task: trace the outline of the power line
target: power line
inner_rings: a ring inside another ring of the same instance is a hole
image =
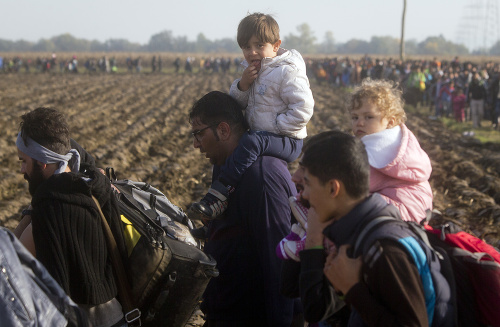
[[[456,32],[456,42],[464,45],[472,52],[485,52],[495,44],[499,39],[499,23],[498,0],[470,0],[468,4],[464,7],[462,16]]]

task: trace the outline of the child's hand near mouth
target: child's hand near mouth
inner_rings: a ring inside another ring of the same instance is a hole
[[[242,91],[247,91],[250,87],[253,82],[257,77],[260,67],[260,61],[252,61],[250,65],[243,72],[241,80],[239,81],[238,88]]]

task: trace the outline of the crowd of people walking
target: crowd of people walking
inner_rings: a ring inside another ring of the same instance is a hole
[[[62,58],[54,53],[52,55],[44,57],[38,56],[35,58],[17,56],[7,57],[0,56],[0,73],[69,73],[76,73],[80,72],[89,73],[116,73],[120,71],[130,73],[158,73],[165,72],[165,66],[176,73],[228,73],[233,65],[236,72],[242,72],[240,65],[242,59],[239,57],[233,58],[226,56],[215,56],[205,57],[185,56],[185,58],[177,57],[175,59],[167,60],[159,55],[148,55],[134,57],[130,56],[120,58],[117,56],[86,56],[82,62],[85,69],[79,69],[79,64],[77,55],[73,55],[69,57]]]
[[[472,121],[474,128],[480,128],[482,120],[490,120],[493,128],[498,129],[498,118],[500,114],[500,63],[492,61],[461,61],[458,56],[451,60],[434,58],[430,59],[412,59],[404,61],[392,58],[376,58],[366,55],[360,58],[346,57],[338,57],[319,59],[306,59],[308,77],[319,83],[326,83],[336,87],[351,87],[360,84],[362,80],[368,77],[374,80],[390,80],[399,84],[403,91],[406,103],[411,105],[428,107],[432,119],[443,117],[454,118],[457,122]],[[241,58],[218,56],[204,57],[187,56],[183,58],[179,56],[172,60],[165,60],[159,55],[153,55],[144,68],[144,60],[140,57],[127,56],[125,60],[119,60],[115,56],[87,57],[83,63],[84,70],[80,69],[76,54],[68,58],[60,58],[54,53],[48,57],[24,58],[17,55],[10,58],[0,56],[0,73],[38,72],[71,73],[85,72],[90,73],[117,73],[120,67],[128,73],[139,73],[143,72],[160,73],[167,67],[177,73],[226,73],[231,71],[242,72]]]
[[[319,60],[308,60],[308,76],[320,83],[328,83],[335,87],[349,87],[360,84],[362,80],[368,77],[374,80],[384,79],[399,83],[404,92],[406,103],[415,106],[428,106],[431,112],[431,118],[452,117],[459,123],[470,119],[473,123],[473,127],[477,128],[481,126],[481,120],[485,119],[490,120],[493,128],[498,129],[498,119],[500,112],[499,90],[500,74],[500,63],[489,61],[480,62],[462,61],[457,57],[451,60],[440,60],[436,58],[429,60],[408,60],[404,61],[392,58],[384,59],[365,56],[359,59],[355,59],[347,57],[339,58],[330,58]]]

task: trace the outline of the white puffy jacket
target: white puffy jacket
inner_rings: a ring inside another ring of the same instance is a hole
[[[235,80],[230,89],[230,94],[245,110],[245,115],[251,130],[266,131],[299,139],[307,137],[306,126],[313,113],[314,101],[306,71],[305,61],[297,50],[288,50],[280,48],[276,57],[262,59],[261,68],[256,79],[248,90],[244,92],[238,89],[238,83],[240,79]],[[248,63],[244,60],[241,65],[248,68]]]

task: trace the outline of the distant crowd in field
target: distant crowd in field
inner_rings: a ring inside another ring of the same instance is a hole
[[[403,88],[406,103],[416,106],[428,106],[432,111],[433,117],[453,117],[459,122],[467,120],[473,120],[473,127],[479,127],[482,119],[491,120],[493,128],[498,128],[498,118],[500,111],[499,77],[500,73],[500,63],[491,61],[477,63],[469,61],[461,61],[458,56],[451,60],[440,60],[436,58],[429,60],[412,59],[408,60],[373,58],[367,55],[361,58],[339,57],[319,59],[306,59],[308,76],[319,83],[327,83],[333,87],[349,87],[360,84],[364,78],[392,80]],[[16,56],[9,58],[0,57],[0,73],[36,72],[41,73],[114,73],[118,72],[139,73],[147,72],[154,73],[164,72],[164,68],[168,67],[170,72],[181,73],[226,73],[232,69],[238,72],[243,70],[241,57],[232,58],[220,56],[200,57],[189,56],[166,60],[159,55],[147,56],[147,62],[140,56],[135,57],[129,56],[118,60],[115,56],[87,57],[81,66],[76,55],[66,58],[59,58],[54,52],[51,56],[32,58]]]
[[[79,73],[79,63],[76,54],[68,58],[59,59],[54,52],[50,57],[36,57],[35,59],[29,58],[23,58],[19,56],[15,56],[11,58],[4,58],[0,56],[0,72],[7,73],[19,73],[23,71],[26,73],[34,72],[43,73]],[[108,73],[117,71],[117,61],[115,57],[108,58],[105,54],[104,56],[97,58],[92,57],[85,60],[83,66],[86,72],[104,72]],[[133,68],[139,67],[138,72],[140,72],[140,58],[133,60],[127,57],[126,66],[130,66],[129,71]]]
[[[365,56],[360,59],[352,59],[348,57],[338,58],[327,58],[320,60],[307,60],[309,78],[314,79],[319,83],[328,83],[335,87],[349,87],[360,84],[362,80],[368,77],[375,80],[381,79],[390,80],[399,84],[404,91],[406,103],[416,106],[428,106],[432,112],[432,118],[447,117],[453,117],[459,122],[469,119],[473,121],[473,127],[480,127],[481,119],[491,120],[493,128],[498,129],[498,119],[500,111],[500,63],[491,61],[480,63],[468,61],[461,61],[458,56],[451,60],[440,60],[436,58],[429,60],[405,60],[372,58],[369,56]]]
[[[18,73],[22,72],[29,73],[33,72],[40,73],[77,73],[81,72],[88,73],[114,73],[118,72],[139,73],[147,72],[154,73],[159,73],[164,72],[165,62],[169,68],[177,73],[192,73],[196,72],[209,73],[225,73],[229,71],[234,64],[235,71],[242,71],[240,64],[243,60],[238,57],[233,59],[229,57],[215,56],[197,58],[193,56],[187,56],[184,58],[178,57],[173,60],[166,61],[159,55],[143,56],[151,59],[147,61],[141,56],[134,57],[128,56],[125,58],[118,59],[114,56],[110,57],[106,55],[99,57],[86,57],[83,61],[83,65],[78,60],[76,55],[66,58],[61,58],[54,53],[49,57],[24,58],[16,55],[9,58],[0,56],[0,73]]]

